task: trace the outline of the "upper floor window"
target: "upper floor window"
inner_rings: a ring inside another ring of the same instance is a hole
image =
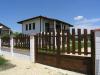
[[[35,28],[35,23],[33,23],[33,31]]]
[[[29,30],[31,30],[31,24],[29,24]]]
[[[28,24],[26,24],[26,32],[28,29]]]
[[[50,31],[50,27],[49,23],[45,23],[45,31],[48,32]]]

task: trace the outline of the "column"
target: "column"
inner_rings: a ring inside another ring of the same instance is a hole
[[[30,38],[30,54],[31,60],[34,64],[35,62],[35,48],[34,43],[35,45],[35,40],[33,35],[31,35]]]
[[[10,37],[10,43],[11,55],[14,56],[14,52],[13,51],[14,47],[13,36],[12,34]]]
[[[54,21],[54,27],[55,37],[56,35],[56,21]],[[55,49],[56,47],[56,36],[55,38]]]
[[[100,75],[100,31],[95,31],[95,37],[96,41],[95,39],[96,46],[95,59],[95,68],[96,70],[95,71],[96,75]]]

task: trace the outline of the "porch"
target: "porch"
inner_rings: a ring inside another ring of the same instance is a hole
[[[54,32],[55,30],[55,32],[59,30],[59,31],[63,32],[61,31],[66,31],[71,28],[70,27],[70,26],[62,22],[52,20],[42,19],[40,24],[41,26],[42,24],[41,23],[43,23],[43,28],[42,25],[40,28],[42,33],[43,32]]]

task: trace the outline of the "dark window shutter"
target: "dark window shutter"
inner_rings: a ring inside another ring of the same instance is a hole
[[[33,23],[33,31],[35,28],[35,23]]]
[[[29,30],[31,30],[31,24],[29,24]]]
[[[28,29],[28,24],[26,24],[26,32]]]

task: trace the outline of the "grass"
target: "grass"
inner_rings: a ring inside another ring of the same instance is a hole
[[[76,41],[75,44],[75,49],[78,49],[78,41]],[[84,48],[84,42],[81,42],[81,48]],[[87,44],[87,47],[90,47],[91,45],[91,43],[89,41]],[[69,43],[71,44],[70,47],[72,50],[72,41]]]
[[[8,60],[7,60],[0,56],[0,65],[2,65],[6,63],[7,63]]]
[[[40,52],[44,52],[48,51],[53,52],[53,48],[51,46],[51,49],[47,48],[47,50],[44,46],[44,48],[40,48],[39,50]],[[78,41],[75,41],[75,48],[77,51],[78,47]],[[72,41],[70,41],[70,50],[72,50]],[[81,48],[84,48],[84,42],[81,42]],[[88,41],[87,46],[90,47],[91,45],[90,41],[89,43]],[[67,50],[67,47],[64,48]],[[59,49],[62,50],[62,49],[63,48]],[[56,48],[55,51],[57,50]]]

